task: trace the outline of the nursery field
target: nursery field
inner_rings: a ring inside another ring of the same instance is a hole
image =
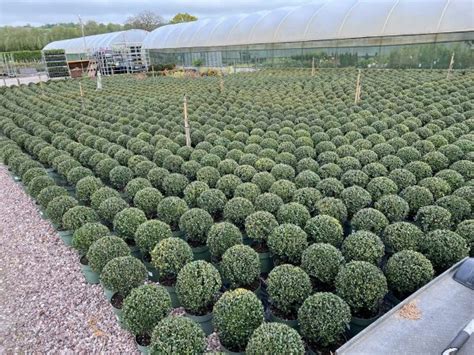
[[[0,159],[13,177],[35,201],[42,216],[52,224],[65,244],[75,250],[86,282],[101,285],[120,325],[134,336],[142,353],[190,354],[204,353],[211,337],[219,338],[221,351],[254,354],[286,354],[327,353],[334,350],[426,283],[474,251],[474,72],[453,73],[448,80],[445,71],[415,70],[371,70],[362,72],[360,100],[355,104],[357,73],[354,69],[329,70],[312,73],[307,70],[266,71],[220,77],[150,77],[116,76],[103,79],[103,90],[95,91],[95,81],[67,81],[0,89]],[[187,111],[191,144],[187,146],[183,112]]]

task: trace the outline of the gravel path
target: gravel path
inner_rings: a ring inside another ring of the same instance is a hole
[[[100,286],[86,284],[81,273],[77,253],[64,245],[48,222],[41,218],[32,200],[12,179],[4,166],[0,166],[0,353],[25,352],[38,353],[71,351],[85,353],[97,352],[120,353],[135,353],[136,349],[132,337],[118,326],[111,307],[105,299]]]

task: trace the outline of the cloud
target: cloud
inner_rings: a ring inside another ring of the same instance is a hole
[[[247,13],[313,2],[309,0],[274,0],[270,1],[256,0],[161,0],[73,0],[0,0],[0,26],[9,25],[23,25],[27,24],[40,25],[48,23],[69,22],[77,22],[79,14],[85,21],[90,20],[106,23],[110,22],[123,23],[130,16],[145,10],[150,10],[162,15],[165,19],[169,19],[179,12],[188,12],[201,18],[222,16],[238,13]]]

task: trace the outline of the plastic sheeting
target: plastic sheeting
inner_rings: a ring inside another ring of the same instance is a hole
[[[65,40],[51,42],[44,47],[43,50],[58,49],[64,49],[66,54],[74,54],[94,52],[100,50],[110,50],[114,46],[122,45],[126,46],[128,43],[136,45],[137,43],[141,44],[149,32],[144,30],[132,29],[130,30],[88,36]]]
[[[328,0],[297,7],[290,7],[244,15],[234,15],[226,17],[200,20],[192,22],[161,27],[150,33],[143,42],[143,49],[163,49],[201,47],[212,47],[253,44],[280,43],[342,39],[458,32],[474,31],[474,0]]]

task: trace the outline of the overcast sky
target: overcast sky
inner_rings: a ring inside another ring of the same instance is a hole
[[[77,15],[81,15],[85,21],[90,20],[106,23],[110,22],[117,23],[124,23],[127,17],[145,10],[150,10],[162,15],[167,21],[178,12],[187,12],[200,18],[211,17],[241,13],[247,13],[287,6],[298,5],[315,2],[310,0],[180,0],[57,0],[0,0],[0,26],[11,25],[22,25],[29,24],[37,26],[48,23],[69,22],[78,22]]]

